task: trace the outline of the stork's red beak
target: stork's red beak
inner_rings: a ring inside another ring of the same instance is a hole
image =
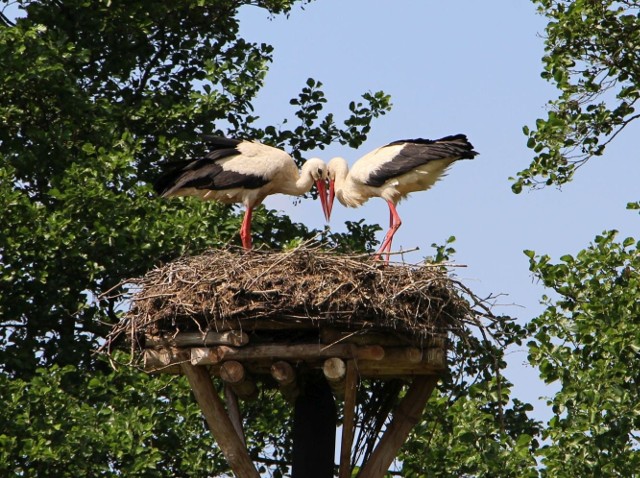
[[[327,193],[325,185],[325,180],[323,179],[316,180],[316,185],[318,192],[319,199],[320,199],[323,212],[328,223],[330,217],[330,210],[327,203]]]
[[[335,181],[336,180],[333,179],[329,180],[329,188],[327,201],[328,219],[327,218],[328,222],[331,216],[333,203],[335,198]]]

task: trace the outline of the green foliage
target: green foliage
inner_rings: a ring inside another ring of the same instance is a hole
[[[381,227],[377,225],[369,225],[365,223],[363,219],[356,222],[348,221],[344,222],[347,228],[347,233],[340,233],[332,232],[328,229],[324,230],[321,236],[321,241],[334,250],[339,253],[373,253],[379,242],[375,237],[376,232],[380,231]]]
[[[595,1],[533,0],[538,6],[538,11],[549,19],[546,30],[543,78],[555,84],[560,91],[559,98],[550,102],[547,118],[538,119],[534,128],[524,127],[523,131],[528,138],[528,145],[536,154],[528,168],[520,172],[513,185],[514,192],[520,192],[522,188],[565,183],[571,180],[576,169],[593,157],[602,155],[607,145],[628,125],[639,117],[635,110],[640,94],[640,65],[637,54],[640,44],[640,3],[632,1],[599,0]]]
[[[554,414],[541,435],[546,441],[540,452],[543,476],[635,476],[640,465],[638,386],[640,347],[640,294],[638,241],[632,238],[617,240],[615,231],[606,231],[576,255],[566,254],[556,264],[547,256],[525,251],[530,260],[530,271],[554,293],[542,297],[547,310],[529,323],[529,361],[539,368],[541,379],[560,388],[548,401]],[[513,186],[515,193],[523,188],[564,183],[572,180],[575,171],[592,157],[603,155],[606,147],[624,128],[639,117],[634,110],[640,94],[640,71],[637,53],[640,48],[640,4],[635,1],[577,1],[533,0],[548,19],[544,78],[555,83],[560,90],[559,98],[551,102],[548,117],[537,121],[534,129],[524,128],[529,146],[536,154],[529,168],[520,172]],[[640,210],[639,202],[631,202],[627,209]]]
[[[430,399],[420,422],[412,432],[399,457],[403,464],[403,475],[420,477],[477,476],[532,477],[538,476],[536,457],[541,429],[541,425],[527,415],[534,409],[531,405],[511,397],[511,383],[503,376],[506,365],[504,358],[509,346],[520,344],[525,333],[522,328],[505,317],[500,317],[486,332],[494,337],[490,341],[484,333],[482,338],[471,336],[453,343],[453,358],[450,373],[439,386],[439,393]]]
[[[505,404],[509,401],[510,387],[504,382],[500,388],[494,379],[472,385],[465,394],[456,397],[439,394],[431,399],[419,424],[415,427],[400,456],[403,466],[403,476],[421,477],[481,476],[520,477],[538,477],[535,454],[538,444],[534,437],[539,434],[539,424],[526,416],[532,409],[531,405],[514,400],[510,407],[505,409],[500,420],[496,404],[500,401]]]
[[[44,477],[113,476],[150,477],[173,476],[180,477],[204,477],[216,475],[226,469],[226,463],[204,426],[200,409],[192,398],[186,380],[165,376],[151,377],[126,367],[114,372],[86,374],[70,365],[62,368],[55,365],[46,369],[38,369],[30,381],[9,378],[0,373],[0,395],[4,398],[0,413],[0,476]]]
[[[292,129],[282,128],[288,123],[287,119],[282,119],[280,128],[269,126],[263,129],[245,125],[245,129],[238,129],[237,134],[258,139],[269,144],[280,146],[288,145],[294,158],[301,164],[302,159],[302,152],[314,149],[323,149],[328,145],[334,142],[354,148],[358,147],[365,141],[370,130],[370,124],[373,119],[386,113],[391,108],[390,97],[381,91],[374,93],[366,93],[361,96],[366,103],[352,101],[349,105],[350,116],[345,120],[343,129],[338,128],[335,123],[333,114],[329,113],[321,118],[320,114],[328,100],[321,89],[322,83],[313,79],[309,78],[298,97],[291,99],[290,104],[296,106],[298,110],[295,114],[299,121],[298,125]],[[252,123],[258,118],[251,118]]]
[[[545,476],[635,476],[640,466],[639,436],[640,422],[639,386],[640,328],[638,322],[640,315],[640,243],[629,237],[617,243],[615,231],[608,231],[596,237],[594,243],[574,256],[565,254],[556,265],[546,256],[538,256],[529,250],[530,269],[544,284],[555,292],[554,297],[543,297],[548,309],[529,324],[529,331],[533,338],[529,343],[529,361],[539,367],[541,378],[548,383],[558,383],[561,388],[549,401],[554,414],[543,434],[547,443],[541,450]]]
[[[450,236],[445,242],[445,244],[439,245],[435,243],[431,243],[431,247],[435,249],[436,252],[434,256],[428,257],[426,259],[427,262],[435,263],[439,263],[446,262],[451,260],[456,251],[452,245],[456,240],[455,236]]]

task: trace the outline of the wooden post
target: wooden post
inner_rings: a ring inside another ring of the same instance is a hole
[[[349,478],[351,475],[351,450],[353,442],[356,400],[358,381],[357,371],[354,360],[348,360],[346,366],[345,394],[343,414],[342,437],[340,459],[339,478]]]
[[[323,373],[329,384],[333,392],[335,397],[341,400],[344,399],[345,393],[345,382],[347,366],[343,360],[337,357],[326,359],[323,365]]]
[[[187,363],[180,366],[189,382],[195,397],[203,413],[215,440],[225,456],[236,476],[251,478],[261,478],[246,449],[239,437],[217,393],[206,367],[194,366]]]
[[[250,377],[241,363],[236,361],[227,361],[222,364],[220,368],[220,376],[223,381],[230,386],[238,397],[247,400],[253,400],[257,398],[259,393],[255,381]]]
[[[358,478],[381,478],[386,474],[398,451],[405,441],[410,431],[418,422],[428,399],[436,386],[439,376],[421,376],[414,379],[405,395],[394,412],[392,420],[369,459],[364,465]]]

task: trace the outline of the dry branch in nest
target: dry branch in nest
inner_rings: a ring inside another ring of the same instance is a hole
[[[138,338],[166,333],[269,329],[303,329],[329,326],[352,331],[373,330],[397,334],[418,345],[433,336],[459,332],[467,322],[477,322],[478,311],[463,297],[463,286],[448,276],[443,267],[431,264],[386,266],[370,260],[368,256],[340,255],[315,248],[300,247],[286,252],[238,252],[232,249],[212,250],[202,255],[182,258],[152,270],[143,278],[126,281],[136,290],[131,299],[132,305],[121,322],[114,327],[108,339],[107,349],[120,337],[135,338],[134,347],[140,346]]]

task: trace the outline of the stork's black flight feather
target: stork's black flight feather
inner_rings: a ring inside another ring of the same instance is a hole
[[[222,190],[242,187],[248,189],[255,189],[261,187],[270,181],[259,175],[246,174],[224,168],[219,161],[225,158],[241,154],[237,147],[241,142],[241,140],[209,135],[202,135],[210,151],[204,157],[165,164],[172,168],[160,176],[154,184],[154,189],[158,195],[169,195],[181,189],[193,188],[197,189]]]
[[[375,187],[380,187],[388,180],[406,173],[431,161],[442,160],[448,160],[453,161],[461,159],[473,159],[478,153],[473,150],[473,146],[464,134],[457,134],[433,140],[419,138],[395,141],[383,147],[404,145],[397,155],[380,167],[370,175],[366,184]]]

